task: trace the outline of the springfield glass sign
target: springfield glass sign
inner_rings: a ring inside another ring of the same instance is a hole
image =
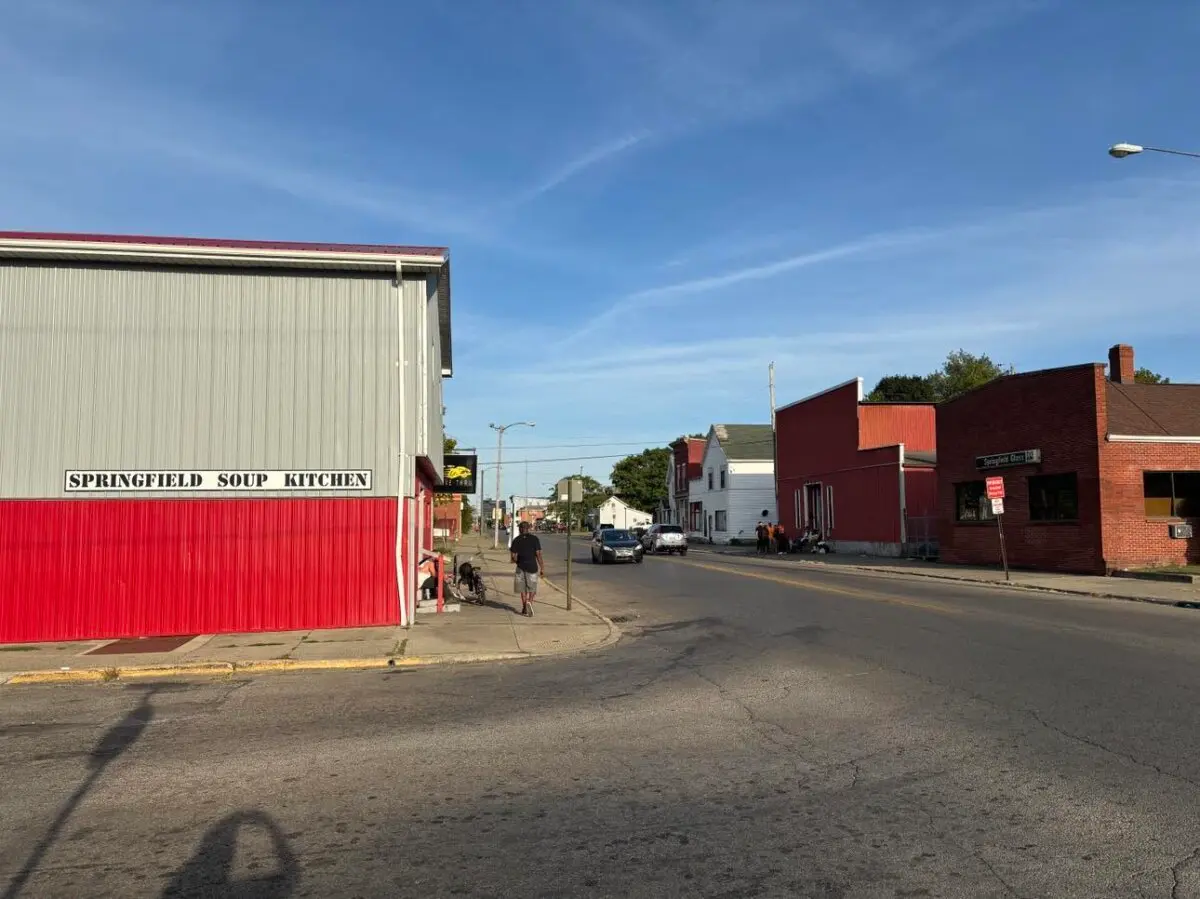
[[[1041,449],[1030,449],[1006,453],[980,456],[975,458],[977,469],[984,470],[1033,464],[1039,464],[1041,460]]]
[[[448,454],[444,456],[443,483],[434,490],[438,493],[459,493],[470,494],[476,491],[477,455]]]
[[[65,472],[65,491],[77,493],[98,492],[232,491],[307,491],[340,490],[368,491],[372,489],[373,472],[369,470],[307,470],[283,471],[269,470],[187,471],[69,471]]]

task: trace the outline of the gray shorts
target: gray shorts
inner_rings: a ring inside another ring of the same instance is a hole
[[[516,569],[514,577],[514,592],[518,594],[536,594],[538,589],[539,579],[539,574],[536,572],[528,572],[521,569]]]

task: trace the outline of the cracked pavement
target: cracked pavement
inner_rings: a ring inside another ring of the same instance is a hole
[[[1200,899],[1200,760],[1192,747],[1200,722],[1200,611],[984,589],[958,584],[804,571],[761,580],[718,565],[654,558],[634,566],[575,566],[579,593],[621,623],[626,637],[614,648],[566,658],[486,666],[4,690],[0,708],[4,792],[0,792],[0,898],[19,896],[607,896],[954,897],[1094,897]],[[562,542],[546,539],[551,577],[562,583]]]

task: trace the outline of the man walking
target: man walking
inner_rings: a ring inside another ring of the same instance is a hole
[[[760,520],[756,527],[756,549],[758,554],[766,554],[768,543],[768,529],[766,523]]]
[[[512,563],[516,566],[514,578],[514,592],[520,594],[522,603],[521,614],[533,618],[533,601],[538,589],[539,577],[544,575],[544,562],[539,538],[529,532],[530,526],[528,522],[521,521],[519,525],[519,534],[510,544],[510,556]]]

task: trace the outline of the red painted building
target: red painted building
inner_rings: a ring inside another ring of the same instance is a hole
[[[835,551],[888,556],[933,554],[937,488],[935,406],[926,403],[864,403],[860,377],[776,410],[776,467],[781,521],[796,534],[810,528],[824,535]]]
[[[392,624],[408,622],[416,595],[415,548],[432,544],[433,490],[443,480],[442,379],[451,375],[449,263],[445,248],[314,244],[128,236],[0,232],[0,528],[0,643]]]
[[[1136,384],[1133,348],[1120,344],[1110,350],[1107,377],[1104,365],[1095,363],[1005,376],[938,407],[937,426],[941,559],[949,563],[998,564],[1000,557],[996,522],[984,493],[987,476],[1004,478],[1003,526],[1012,567],[1103,574],[1127,568],[1200,562],[1200,543],[1190,532],[1200,516],[1200,384]]]
[[[669,512],[665,522],[680,525],[687,528],[690,522],[689,503],[689,485],[691,481],[700,479],[702,462],[706,444],[705,438],[682,437],[670,444],[672,462],[668,472],[667,494],[669,503]]]

